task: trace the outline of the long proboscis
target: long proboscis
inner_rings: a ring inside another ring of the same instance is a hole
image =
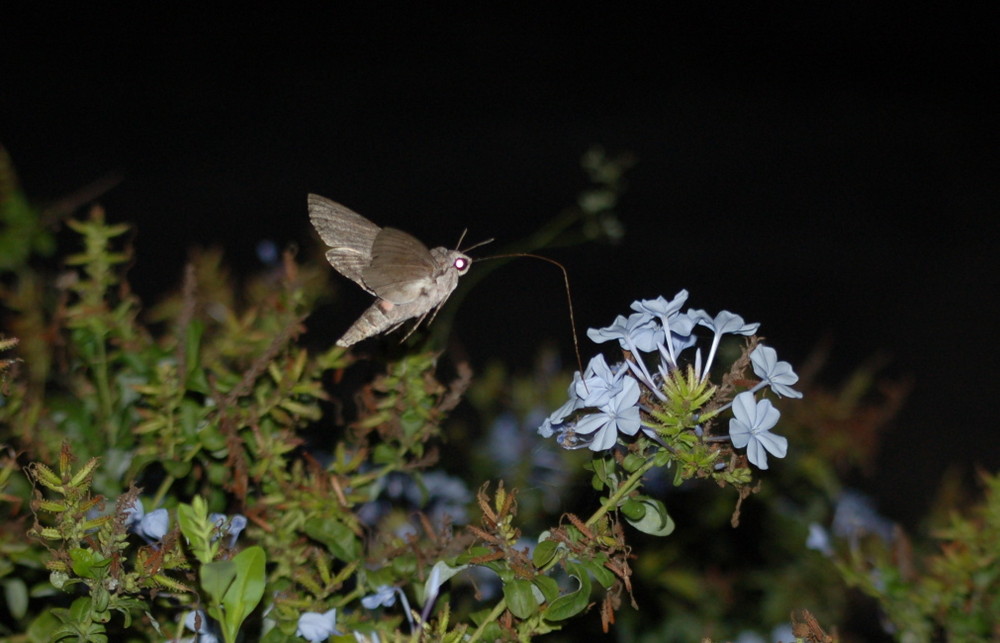
[[[556,266],[562,271],[564,282],[571,326],[571,331],[576,359],[580,373],[583,375],[583,370],[576,329],[573,301],[572,300],[568,272],[564,266],[559,262],[551,258],[530,253],[510,253],[475,259],[478,262],[495,259],[525,257],[538,259],[549,263]],[[476,245],[484,245],[482,243]]]

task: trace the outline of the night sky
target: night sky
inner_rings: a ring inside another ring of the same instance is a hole
[[[366,3],[364,10],[331,3],[321,10],[238,7],[238,14],[200,4],[181,10],[163,3],[137,3],[131,11],[100,14],[86,11],[0,16],[0,142],[12,156],[28,194],[43,203],[115,172],[124,180],[100,199],[112,220],[135,222],[137,257],[130,279],[146,300],[177,283],[190,245],[222,246],[236,268],[254,267],[257,241],[310,243],[305,194],[329,195],[383,225],[401,227],[432,245],[452,246],[465,226],[471,239],[518,240],[573,201],[586,182],[578,158],[593,143],[638,157],[618,212],[627,227],[624,243],[553,250],[570,271],[580,328],[608,325],[633,300],[689,289],[693,308],[729,309],[757,322],[781,357],[797,364],[825,336],[833,340],[830,383],[873,354],[889,357],[888,374],[915,377],[914,395],[885,442],[876,475],[861,486],[881,497],[890,516],[913,519],[948,462],[1000,467],[991,373],[1000,356],[996,337],[998,161],[996,32],[982,16],[888,11],[853,2],[773,14],[718,6],[661,15],[601,6],[432,12],[417,4]],[[560,275],[543,264],[524,260],[496,272],[467,297],[454,331],[478,362],[498,353],[523,363],[544,339],[556,340],[571,361]],[[331,342],[367,304],[366,296],[344,280]]]

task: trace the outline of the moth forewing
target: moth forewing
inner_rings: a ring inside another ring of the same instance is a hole
[[[415,327],[403,338],[407,338],[432,310],[436,312],[456,287],[459,277],[466,272],[472,260],[460,251],[438,247],[430,250],[414,236],[393,228],[382,228],[342,205],[320,196],[311,194],[308,198],[310,218],[320,236],[330,248],[325,255],[335,269],[378,298],[336,343],[340,346],[346,347],[371,336],[391,331],[410,318],[418,317]]]
[[[330,248],[325,255],[328,261],[336,270],[356,283],[368,292],[375,294],[363,281],[362,272],[371,263],[371,249],[382,228],[343,205],[321,196],[313,194],[308,194],[308,204],[310,220],[324,242]]]

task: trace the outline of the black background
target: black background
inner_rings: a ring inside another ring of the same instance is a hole
[[[689,289],[693,307],[731,310],[757,322],[782,358],[797,363],[825,335],[834,338],[830,382],[876,353],[890,357],[889,373],[915,377],[914,395],[886,441],[875,476],[861,485],[878,495],[890,517],[913,521],[948,463],[1000,465],[993,395],[997,347],[997,176],[996,33],[990,16],[892,11],[851,2],[822,7],[767,11],[716,5],[683,13],[614,8],[610,3],[563,8],[438,10],[386,3],[215,8],[140,2],[126,11],[70,10],[0,18],[0,141],[12,156],[28,193],[39,200],[61,196],[115,170],[125,179],[101,199],[111,218],[137,224],[137,261],[130,278],[146,300],[177,283],[190,245],[222,245],[236,268],[253,269],[257,241],[310,242],[304,196],[311,190],[341,201],[383,225],[399,226],[431,244],[452,246],[464,226],[471,238],[518,239],[570,203],[585,184],[577,159],[592,143],[637,155],[620,211],[628,232],[623,244],[555,251],[571,272],[581,328],[606,325],[633,300]],[[525,366],[542,339],[556,339],[569,355],[561,283],[555,270],[528,261],[509,265],[483,282],[458,314],[455,331],[476,359],[504,355]],[[331,340],[368,302],[347,283]]]

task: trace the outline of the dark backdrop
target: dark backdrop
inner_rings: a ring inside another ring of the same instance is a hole
[[[28,193],[39,199],[58,197],[115,170],[125,179],[101,199],[112,219],[136,222],[138,260],[131,277],[146,299],[177,283],[189,245],[222,245],[237,268],[253,268],[258,240],[308,242],[305,194],[311,190],[337,199],[379,222],[406,229],[433,245],[452,245],[463,226],[471,238],[517,239],[570,203],[585,184],[577,159],[592,144],[634,152],[639,160],[619,211],[628,229],[624,244],[555,251],[571,271],[581,327],[605,325],[633,299],[690,289],[694,307],[732,310],[758,322],[783,359],[799,362],[823,335],[834,339],[830,381],[879,351],[891,358],[889,372],[916,377],[914,394],[886,442],[876,477],[864,483],[893,518],[914,519],[948,463],[1000,465],[992,400],[997,286],[997,104],[991,99],[997,73],[996,34],[987,16],[888,11],[857,3],[769,13],[713,5],[703,11],[649,13],[602,4],[595,7],[433,11],[411,4],[365,3],[365,10],[333,3],[323,9],[234,6],[233,10],[139,2],[129,11],[75,10],[0,17],[0,141],[14,158]],[[500,270],[469,296],[454,330],[478,361],[499,353],[525,365],[540,341],[552,337],[569,353],[559,275],[543,264],[524,262]],[[334,314],[337,333],[367,304],[363,295],[345,287],[344,307]]]

